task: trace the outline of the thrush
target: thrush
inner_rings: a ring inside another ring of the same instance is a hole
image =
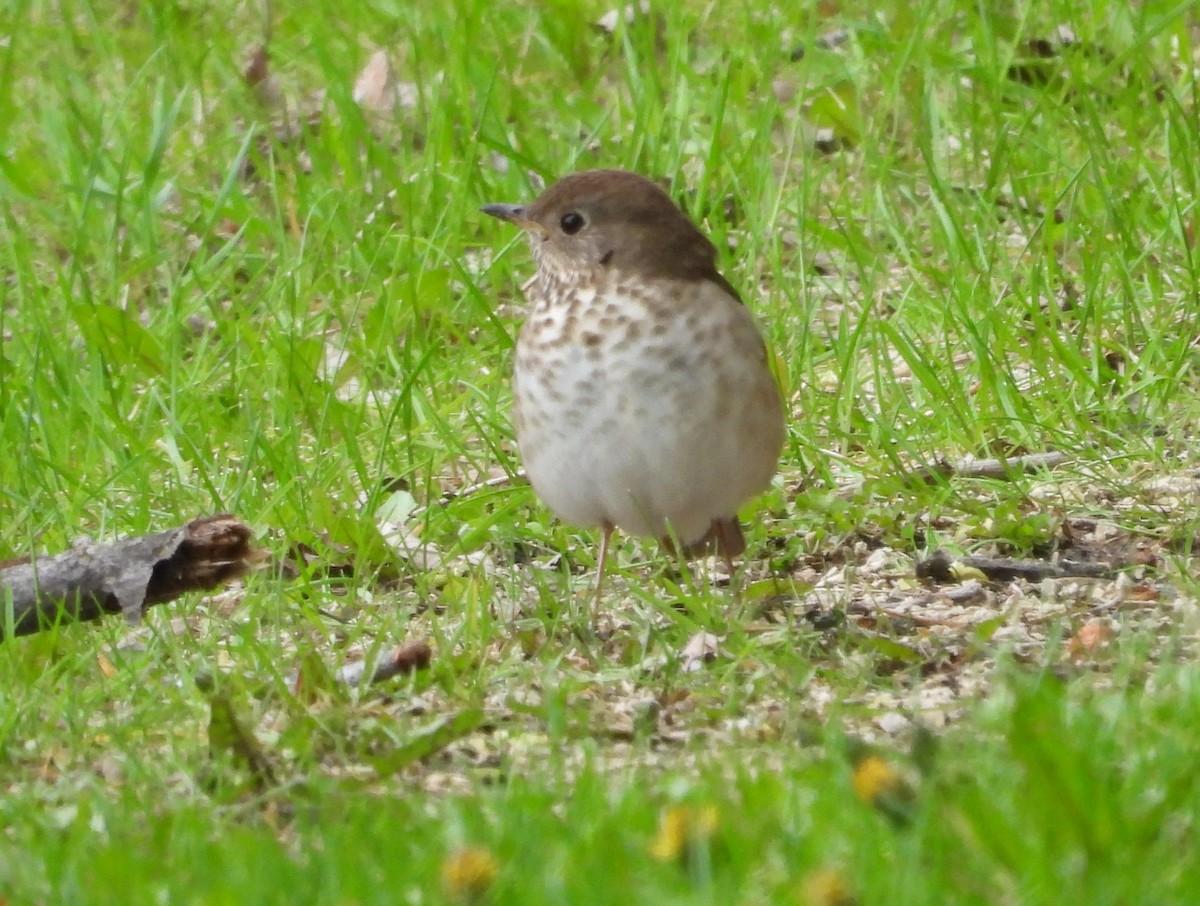
[[[746,549],[737,513],[740,506],[770,486],[785,436],[784,408],[762,335],[738,293],[716,268],[716,249],[668,194],[650,179],[617,169],[572,173],[549,187],[532,204],[490,204],[481,210],[526,230],[537,272],[526,288],[530,309],[518,337],[513,384],[513,417],[520,456],[534,491],[565,522],[602,530],[594,608],[598,608],[613,530],[658,538],[673,550],[676,539],[687,557],[713,551],[730,563]]]

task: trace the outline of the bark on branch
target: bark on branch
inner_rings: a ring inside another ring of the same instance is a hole
[[[1003,480],[1019,474],[1051,469],[1068,462],[1068,456],[1063,452],[1051,451],[1046,452],[991,459],[965,459],[955,463],[941,462],[915,470],[912,476],[924,480],[931,480],[934,476],[980,478]]]
[[[918,578],[941,583],[961,582],[967,572],[973,570],[980,572],[989,580],[1004,582],[1019,580],[1038,582],[1048,579],[1077,578],[1115,578],[1124,564],[1080,561],[1062,558],[1055,562],[967,556],[955,558],[945,549],[935,550],[927,559],[916,564],[915,573]]]
[[[228,513],[195,519],[184,526],[165,532],[106,543],[87,541],[76,544],[71,550],[0,569],[0,639],[35,633],[56,624],[94,620],[105,614],[123,613],[132,623],[139,619],[147,607],[174,599],[187,592],[211,589],[245,573],[256,559],[250,543],[251,530]]]
[[[432,657],[432,651],[428,643],[422,640],[406,642],[390,650],[371,664],[365,661],[356,661],[341,668],[336,675],[336,680],[351,686],[357,686],[364,683],[379,683],[398,675],[410,673],[428,667]]]

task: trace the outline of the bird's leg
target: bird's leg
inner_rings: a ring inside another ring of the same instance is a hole
[[[735,579],[735,558],[744,553],[746,546],[744,535],[736,516],[714,519],[709,530],[715,544],[717,553],[725,564],[735,599],[739,598],[739,589]]]
[[[598,623],[603,585],[606,570],[606,564],[611,537],[615,529],[611,523],[604,521],[601,526],[602,530],[596,585],[593,601],[591,622],[594,628]]]
[[[746,548],[745,539],[738,519],[734,516],[714,519],[706,533],[698,540],[682,547],[683,559],[688,560],[714,553],[721,558],[726,567],[731,583],[735,573],[735,558],[742,554]],[[669,535],[664,537],[662,543],[669,550],[680,549]]]

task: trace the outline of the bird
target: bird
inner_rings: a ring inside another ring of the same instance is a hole
[[[690,558],[715,551],[730,567],[747,546],[737,513],[742,505],[768,488],[777,470],[786,432],[784,404],[762,333],[737,291],[717,268],[717,250],[679,205],[653,180],[626,170],[600,169],[572,173],[551,184],[530,204],[487,204],[481,211],[525,230],[537,271],[525,288],[529,308],[517,339],[513,378],[513,419],[519,456],[536,495],[564,522],[602,531],[592,618],[597,620],[613,532],[658,538],[665,548]]]

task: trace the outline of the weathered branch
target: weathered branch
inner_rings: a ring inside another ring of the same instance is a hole
[[[336,674],[337,680],[353,687],[364,683],[377,683],[398,675],[409,673],[429,667],[433,652],[426,641],[410,641],[388,651],[370,665],[364,660],[345,665]]]
[[[956,462],[940,459],[930,463],[915,465],[900,475],[904,481],[911,484],[928,484],[953,478],[981,478],[1001,480],[1012,479],[1019,475],[1053,469],[1070,462],[1068,454],[1056,451],[1045,452],[999,458],[980,459],[968,458]],[[856,476],[838,487],[838,496],[845,498],[852,497],[863,489],[866,480]]]
[[[478,492],[521,483],[527,481],[527,476],[524,469],[517,469],[512,475],[506,474],[488,479],[457,490],[444,492],[435,504],[444,506],[452,502],[472,495]],[[417,507],[407,518],[407,522],[413,522],[432,508],[433,504]]]
[[[1068,456],[1062,452],[1051,451],[1047,452],[1013,456],[1005,458],[979,459],[968,458],[955,463],[941,462],[928,466],[921,467],[913,472],[913,477],[922,480],[928,480],[935,476],[952,477],[985,478],[1002,480],[1024,472],[1032,472],[1056,467],[1068,461]]]
[[[247,572],[255,559],[250,542],[251,530],[228,513],[195,519],[179,529],[106,543],[86,541],[61,554],[38,558],[0,570],[0,627],[4,638],[35,633],[58,623],[95,620],[105,614],[122,613],[132,622],[140,618],[146,607],[175,599],[186,592],[211,589]],[[11,614],[2,612],[11,596]]]
[[[940,583],[959,582],[976,571],[990,580],[1005,582],[1019,579],[1031,582],[1072,577],[1085,578],[1114,578],[1123,564],[1077,561],[1061,559],[1054,563],[1040,560],[1021,560],[967,556],[955,559],[947,550],[939,549],[931,554],[927,559],[916,564],[915,573],[918,578]]]

